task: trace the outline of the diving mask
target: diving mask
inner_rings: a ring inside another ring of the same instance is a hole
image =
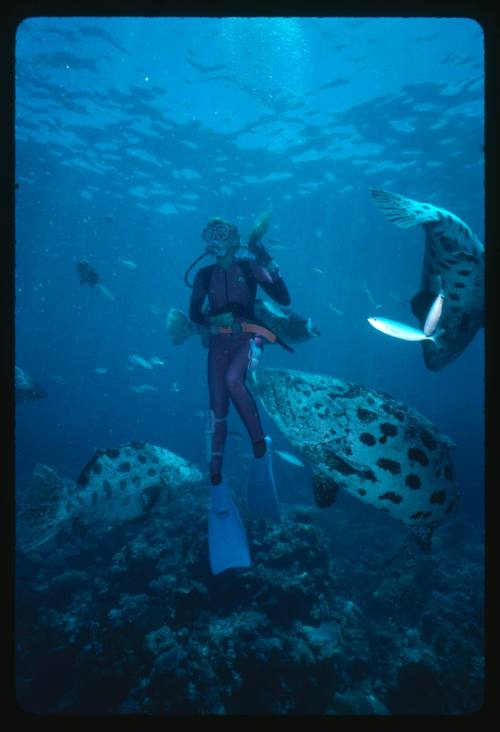
[[[232,224],[219,220],[214,220],[209,222],[202,232],[202,238],[207,244],[206,251],[211,254],[217,255],[222,254],[227,250],[227,244],[233,240],[235,244],[239,244],[239,233],[237,228]]]

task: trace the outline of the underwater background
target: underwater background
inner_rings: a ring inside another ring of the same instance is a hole
[[[265,347],[262,365],[326,374],[384,392],[423,414],[457,444],[452,458],[461,498],[455,514],[436,530],[431,551],[424,555],[405,526],[344,494],[330,509],[317,509],[312,495],[310,466],[299,467],[274,456],[274,473],[286,517],[275,527],[245,515],[243,490],[251,445],[232,407],[224,468],[249,532],[253,563],[249,569],[211,576],[207,553],[208,485],[135,521],[106,528],[70,523],[34,552],[16,551],[17,699],[22,709],[41,713],[188,714],[461,714],[478,710],[483,702],[484,398],[484,339],[482,329],[457,359],[437,373],[425,368],[420,345],[386,337],[366,323],[372,314],[414,324],[408,302],[419,289],[425,241],[421,226],[403,231],[389,223],[370,199],[369,188],[389,190],[452,211],[484,240],[484,69],[482,28],[471,19],[452,18],[67,18],[26,19],[17,29],[15,75],[16,155],[15,286],[16,363],[45,388],[47,397],[16,405],[16,482],[18,503],[37,462],[74,482],[95,451],[136,440],[164,447],[205,470],[206,353],[197,336],[173,347],[166,330],[166,315],[172,306],[187,313],[190,294],[183,273],[204,248],[200,234],[209,217],[220,216],[236,223],[245,241],[257,217],[272,206],[272,220],[263,241],[278,263],[292,298],[291,307],[317,325],[322,335],[294,346],[294,355],[278,347]],[[93,265],[112,298],[80,282],[75,266],[84,259]],[[294,452],[260,405],[263,426],[279,450]],[[164,362],[150,370],[131,362],[130,353]]]

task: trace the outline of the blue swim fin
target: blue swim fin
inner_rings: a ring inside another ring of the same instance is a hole
[[[212,574],[216,575],[230,568],[250,566],[251,562],[246,532],[238,512],[233,502],[228,488],[225,483],[221,483],[211,487],[212,494],[209,518],[209,556]]]
[[[248,509],[253,513],[270,521],[278,522],[281,520],[279,503],[273,474],[271,449],[272,441],[270,437],[266,435],[267,450],[264,456],[260,458],[254,458],[249,477],[247,491],[247,499]]]

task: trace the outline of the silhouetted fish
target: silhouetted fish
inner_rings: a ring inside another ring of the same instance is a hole
[[[101,292],[110,300],[114,301],[115,299],[114,295],[103,285],[99,281],[99,275],[93,266],[86,260],[82,260],[77,263],[77,271],[80,277],[80,284],[87,284],[92,287]]]

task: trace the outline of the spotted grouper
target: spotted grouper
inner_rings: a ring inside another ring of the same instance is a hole
[[[444,296],[442,313],[439,324],[441,331],[438,348],[427,340],[422,341],[423,355],[426,366],[433,371],[439,370],[457,358],[472,340],[479,329],[484,326],[484,246],[470,228],[453,213],[429,203],[421,203],[395,193],[370,188],[371,198],[390,221],[400,228],[408,228],[421,225],[425,233],[425,249],[421,279],[420,290],[411,300],[411,308],[422,329],[440,288]]]
[[[254,306],[255,322],[266,327],[286,343],[301,343],[318,337],[322,334],[319,328],[310,317],[306,318],[288,307],[278,306],[271,301],[256,299]],[[167,331],[173,345],[179,345],[193,335],[202,335],[205,328],[190,321],[187,315],[175,308],[171,308],[167,315]]]
[[[77,518],[88,524],[110,525],[138,518],[157,506],[185,492],[202,481],[202,473],[192,464],[164,448],[141,442],[130,442],[116,447],[97,450],[81,472],[76,482],[61,478],[49,467],[37,464],[19,500],[21,504],[17,521],[19,547],[26,552],[37,549],[54,536],[67,522]]]
[[[254,374],[252,388],[279,429],[303,459],[309,460],[313,467],[313,490],[316,502],[321,507],[327,507],[334,502],[340,489],[404,522],[412,531],[423,550],[429,547],[434,529],[452,513],[457,501],[457,488],[454,480],[451,456],[454,444],[419,412],[385,394],[329,376],[293,370],[266,368]]]

